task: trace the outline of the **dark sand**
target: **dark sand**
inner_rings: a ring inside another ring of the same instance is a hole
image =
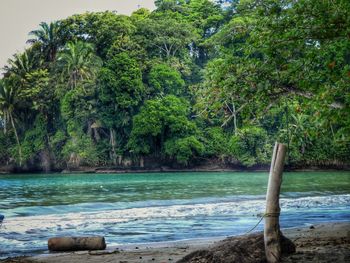
[[[233,245],[237,247],[237,238],[232,237],[227,239],[220,238],[212,239],[192,240],[173,242],[152,244],[136,245],[132,245],[115,248],[109,248],[104,251],[87,251],[55,254],[43,254],[38,256],[14,258],[1,261],[0,262],[26,262],[65,263],[67,262],[80,263],[114,262],[121,263],[138,263],[155,262],[159,263],[168,262],[176,262],[188,256],[180,262],[203,263],[221,263],[232,262],[227,253],[231,253]],[[283,234],[293,242],[297,251],[289,255],[284,256],[282,262],[322,262],[337,263],[350,262],[350,222],[343,223],[333,223],[317,225],[310,227],[288,229],[282,230]],[[264,262],[264,258],[259,258],[261,253],[257,249],[254,257],[247,257],[242,261],[233,261],[236,262]],[[208,257],[208,255],[214,255],[214,257]]]

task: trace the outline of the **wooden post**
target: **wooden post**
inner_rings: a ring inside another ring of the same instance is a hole
[[[280,262],[281,254],[280,233],[279,218],[280,210],[279,201],[280,189],[282,181],[282,176],[286,151],[286,145],[276,142],[274,148],[271,164],[266,199],[265,225],[264,230],[264,238],[266,258],[268,263],[273,263]]]

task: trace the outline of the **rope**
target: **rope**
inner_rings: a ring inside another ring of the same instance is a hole
[[[259,220],[255,226],[248,231],[243,234],[245,235],[251,233],[261,222],[264,218],[269,217],[278,217],[280,216],[280,212],[275,212],[277,213],[264,213]]]

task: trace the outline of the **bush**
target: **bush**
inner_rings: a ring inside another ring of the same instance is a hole
[[[204,137],[203,139],[205,143],[205,154],[209,156],[214,156],[221,157],[229,153],[227,147],[229,140],[228,136],[225,133],[221,127],[210,127],[212,128],[207,128],[204,133]]]
[[[265,164],[269,163],[270,158],[270,154],[272,147],[268,142],[268,138],[266,130],[259,127],[249,126],[238,130],[236,135],[232,136],[229,143],[229,150],[230,154],[244,165],[248,167],[258,164]]]
[[[192,159],[195,155],[199,155],[203,153],[204,151],[204,145],[195,138],[195,136],[191,136],[187,137],[178,139],[172,139],[165,142],[165,152],[169,157],[174,158],[176,159],[179,164],[187,165],[190,159]]]
[[[63,148],[63,152],[62,150],[63,155],[67,160],[71,160],[72,154],[76,156],[79,161],[79,165],[81,164],[90,166],[93,165],[97,165],[99,162],[98,153],[94,144],[90,137],[82,133],[81,134],[77,134],[68,141]]]
[[[27,130],[25,133],[24,140],[22,144],[23,161],[24,160],[25,161],[29,160],[33,158],[41,151],[46,147],[45,142],[48,140],[46,139],[47,135],[46,122],[44,117],[43,116],[39,114],[36,118],[32,129]]]

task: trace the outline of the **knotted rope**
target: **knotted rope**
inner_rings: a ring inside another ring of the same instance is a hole
[[[259,220],[255,226],[250,229],[250,230],[244,233],[244,235],[251,233],[261,222],[265,217],[278,217],[280,216],[280,212],[275,212],[277,213],[264,213]]]

